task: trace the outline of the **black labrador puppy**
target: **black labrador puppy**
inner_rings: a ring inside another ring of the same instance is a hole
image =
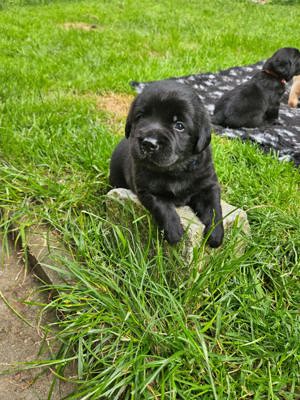
[[[114,151],[111,159],[110,170],[110,185],[114,187],[128,188],[135,192],[141,202],[151,213],[170,244],[175,244],[180,240],[184,232],[177,213],[174,207],[187,205],[191,207],[205,226],[205,234],[211,231],[208,242],[211,247],[217,247],[221,245],[223,236],[222,212],[220,202],[220,189],[213,164],[210,143],[210,132],[211,128],[209,118],[200,99],[195,91],[190,87],[172,80],[151,83],[136,97],[131,106],[127,119],[125,130],[126,138],[121,141]]]
[[[275,52],[272,57],[267,60],[263,66],[262,70],[258,72],[248,81],[225,93],[216,103],[212,122],[215,124],[233,128],[248,127],[258,127],[273,123],[278,118],[280,102],[285,90],[285,84],[295,75],[300,74],[300,53],[298,49],[294,48],[283,48]]]

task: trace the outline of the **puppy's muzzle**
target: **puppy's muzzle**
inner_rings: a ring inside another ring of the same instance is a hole
[[[140,147],[142,152],[148,154],[152,154],[158,151],[159,147],[159,144],[157,139],[152,137],[146,137],[141,139],[140,140]]]

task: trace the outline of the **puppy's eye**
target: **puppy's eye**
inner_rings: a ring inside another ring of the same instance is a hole
[[[143,116],[143,113],[138,113],[137,115],[136,113],[135,119],[136,121],[140,120]]]
[[[182,132],[185,128],[183,123],[179,121],[176,121],[174,125],[174,128],[178,131]]]

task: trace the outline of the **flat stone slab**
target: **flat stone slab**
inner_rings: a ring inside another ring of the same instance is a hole
[[[66,258],[71,259],[71,255],[62,244],[57,235],[52,231],[51,231],[44,226],[35,225],[27,230],[26,240],[26,244],[28,248],[28,251],[32,258],[31,263],[33,270],[42,269],[44,276],[45,282],[54,285],[59,285],[65,283],[72,284],[70,273],[66,270],[61,261],[61,258]]]
[[[18,226],[13,226],[13,235],[12,240],[23,254],[23,256],[28,263],[32,273],[44,284],[58,286],[65,284],[74,284],[70,273],[63,264],[63,259],[65,258],[72,259],[71,255],[64,246],[55,232],[50,230],[48,226],[44,224],[38,224],[36,223],[27,227],[24,232],[24,235],[19,235],[20,230]],[[58,291],[54,288],[50,290],[53,294]]]
[[[143,219],[149,221],[150,214],[143,206],[133,192],[127,189],[117,188],[108,192],[106,200],[107,214],[109,221],[116,225],[122,225],[131,230],[136,222],[142,221]],[[175,208],[180,217],[182,225],[185,230],[185,235],[180,243],[184,255],[189,257],[193,254],[193,249],[200,246],[203,239],[204,226],[189,206]],[[241,232],[246,235],[250,235],[250,228],[246,212],[223,201],[221,202],[223,217],[223,221],[225,233],[234,227],[239,228]],[[149,229],[149,224],[142,223],[139,228],[142,236],[148,235]],[[238,250],[241,251],[240,245]],[[146,240],[146,236],[143,238]]]

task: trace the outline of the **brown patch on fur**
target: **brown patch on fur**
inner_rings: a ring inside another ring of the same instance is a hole
[[[296,75],[293,79],[293,82],[289,96],[288,103],[289,106],[293,108],[296,108],[298,105],[298,103],[300,95],[300,75]]]
[[[66,30],[75,29],[87,31],[96,30],[99,28],[98,25],[94,24],[90,24],[81,22],[67,22],[63,24],[63,26]]]

